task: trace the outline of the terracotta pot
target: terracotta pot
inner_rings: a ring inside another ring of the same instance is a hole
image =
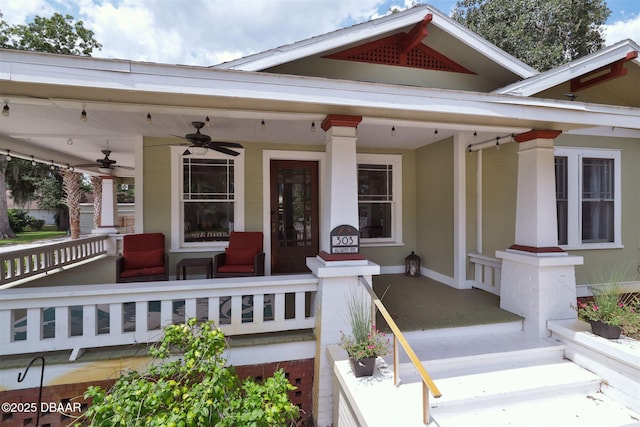
[[[591,324],[592,332],[596,335],[609,339],[619,339],[621,332],[621,328],[617,326],[613,325],[607,324],[601,321],[592,321]]]
[[[366,358],[357,360],[355,359],[350,359],[352,367],[353,372],[355,377],[372,376],[375,366],[376,356]]]

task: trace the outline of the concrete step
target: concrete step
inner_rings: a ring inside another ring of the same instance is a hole
[[[455,406],[463,406],[466,411],[472,407],[480,407],[493,404],[497,402],[515,402],[568,394],[587,394],[600,392],[601,379],[588,371],[568,361],[556,363],[532,366],[444,378],[437,380],[437,385],[444,396],[432,401],[432,407],[443,408]]]
[[[471,426],[482,427],[581,427],[636,427],[640,425],[639,414],[635,413],[609,398],[600,392],[586,394],[576,393],[544,398],[515,401],[508,400],[501,403],[497,402],[491,405],[468,407],[463,410],[459,407],[445,408],[435,408],[431,410],[431,426],[444,427],[467,427]]]

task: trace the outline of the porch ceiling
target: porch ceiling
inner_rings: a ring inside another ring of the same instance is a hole
[[[72,165],[91,163],[103,156],[100,150],[108,148],[112,151],[110,157],[120,166],[135,168],[134,150],[144,137],[166,138],[166,144],[185,144],[184,140],[173,136],[194,132],[191,122],[204,120],[208,116],[211,124],[202,130],[216,140],[233,141],[243,143],[270,143],[316,145],[324,145],[325,133],[320,126],[327,113],[276,111],[267,107],[262,110],[224,109],[209,97],[210,108],[205,107],[202,97],[179,97],[178,105],[160,105],[156,104],[74,100],[58,98],[35,98],[20,96],[7,99],[11,114],[7,117],[0,117],[0,154],[7,150],[46,161]],[[363,147],[399,149],[414,149],[452,136],[459,132],[477,133],[475,139],[482,140],[524,131],[529,128],[497,126],[452,124],[442,121],[419,121],[365,116],[358,128],[358,145]],[[134,170],[116,169],[113,174],[120,176],[134,176]],[[355,114],[359,112],[336,108],[329,111],[334,113]],[[86,122],[79,118],[84,107],[87,114]],[[86,172],[97,174],[97,168],[83,168]],[[147,114],[151,115],[152,124],[147,122]]]

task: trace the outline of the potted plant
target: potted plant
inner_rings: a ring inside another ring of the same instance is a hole
[[[610,339],[618,339],[621,333],[621,326],[632,316],[636,315],[634,308],[634,300],[623,297],[617,285],[607,285],[603,286],[593,286],[591,289],[594,297],[592,301],[586,302],[578,302],[578,317],[591,323],[592,330],[594,334]]]
[[[377,357],[387,355],[389,351],[389,341],[384,333],[376,329],[375,325],[372,321],[371,310],[367,299],[357,295],[353,294],[350,300],[347,311],[348,316],[352,331],[351,335],[342,334],[340,342],[342,347],[346,350],[349,356],[355,377],[371,376],[375,367],[375,362]]]

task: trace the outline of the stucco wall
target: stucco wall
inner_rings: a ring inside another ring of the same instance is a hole
[[[483,254],[494,257],[496,250],[503,250],[514,244],[515,234],[515,220],[517,185],[517,143],[500,145],[500,149],[494,148],[484,149],[482,153],[482,191],[483,195],[482,220]]]
[[[453,189],[453,146],[451,140],[447,139],[421,148],[416,151],[416,162],[419,166],[416,171],[417,243],[418,250],[416,252],[422,259],[422,266],[448,276],[453,276],[453,235],[453,202],[454,198]]]

